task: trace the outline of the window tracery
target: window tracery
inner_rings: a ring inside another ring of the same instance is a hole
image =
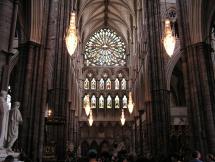
[[[99,84],[99,88],[100,90],[104,90],[104,80],[105,79],[101,78]]]
[[[106,82],[106,89],[109,90],[111,89],[111,81],[109,77]]]
[[[96,108],[96,98],[94,94],[91,98],[91,107],[92,109]]]
[[[99,108],[104,108],[104,98],[102,94],[99,98]]]
[[[126,61],[125,44],[122,40],[122,38],[115,32],[110,29],[106,28],[102,29],[101,29],[93,34],[89,39],[85,46],[84,58],[86,67],[87,66],[122,66],[126,65]]]
[[[124,77],[121,82],[121,88],[122,90],[126,90],[126,81]]]
[[[115,98],[115,107],[116,109],[120,108],[120,100],[118,94]]]
[[[108,109],[112,108],[112,99],[110,95],[108,95],[107,100],[107,107]]]
[[[96,88],[96,81],[94,77],[91,81],[91,89],[95,90]]]
[[[89,89],[89,81],[87,77],[84,82],[84,89]]]
[[[115,83],[115,90],[119,90],[119,80],[120,79],[116,78]]]
[[[128,107],[128,103],[127,98],[124,94],[123,99],[123,108],[127,108]]]

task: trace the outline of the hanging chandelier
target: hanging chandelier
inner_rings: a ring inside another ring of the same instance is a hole
[[[91,110],[90,103],[90,96],[88,95],[86,95],[85,107],[84,107],[86,115],[89,116]]]
[[[133,93],[129,92],[129,95],[128,108],[130,115],[133,111],[134,106],[132,98],[132,94]]]
[[[93,117],[92,110],[90,110],[90,112],[88,120],[90,126],[92,126],[93,122]]]
[[[125,120],[124,110],[122,108],[121,121],[122,127],[125,123],[126,118]]]
[[[66,34],[66,43],[67,49],[70,55],[72,56],[74,53],[77,46],[77,40],[78,42],[77,35],[77,34],[75,22],[75,16],[76,16],[74,12],[71,13],[71,14],[69,27]]]
[[[164,35],[163,42],[165,49],[167,53],[170,57],[172,56],[174,51],[176,42],[176,38],[173,34],[173,32],[171,28],[170,21],[171,20],[167,19],[165,20]]]

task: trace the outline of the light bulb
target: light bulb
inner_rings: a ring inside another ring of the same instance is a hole
[[[170,57],[172,56],[175,48],[176,40],[175,36],[173,36],[172,29],[171,30],[170,20],[166,19],[165,22],[165,29],[163,42],[165,49],[167,53]]]

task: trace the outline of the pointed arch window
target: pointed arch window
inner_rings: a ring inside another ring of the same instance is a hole
[[[106,89],[109,90],[111,89],[111,81],[109,77],[106,82]]]
[[[122,90],[126,90],[126,81],[124,77],[121,82],[121,88]]]
[[[120,100],[118,94],[115,98],[115,107],[116,109],[120,108]]]
[[[107,28],[103,28],[94,33],[89,39],[85,46],[84,58],[84,62],[86,66],[125,66],[126,64],[126,52],[125,44],[122,40],[122,39],[117,33],[112,30]]]
[[[84,89],[89,89],[89,81],[87,77],[84,82]]]
[[[128,107],[128,103],[127,98],[124,94],[123,99],[123,108],[127,108]]]
[[[102,77],[99,82],[99,88],[100,90],[104,90],[104,79]]]
[[[96,108],[96,98],[94,94],[91,98],[91,108],[93,108],[91,109]]]
[[[99,108],[104,108],[104,98],[102,94],[99,98]]]
[[[96,81],[94,77],[91,81],[91,89],[94,90],[96,89]]]
[[[119,80],[120,79],[116,78],[115,83],[115,90],[119,90],[119,86],[120,82],[119,84]]]
[[[83,107],[87,106],[86,105],[89,100],[88,99],[88,95],[85,95],[83,99]]]
[[[107,108],[110,109],[112,108],[112,99],[110,95],[108,95],[107,100]]]

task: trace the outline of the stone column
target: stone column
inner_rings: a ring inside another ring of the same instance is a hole
[[[148,56],[148,73],[150,77],[149,82],[150,90],[148,95],[151,97],[146,98],[146,114],[147,118],[146,119],[148,132],[148,136],[151,136],[151,151],[153,155],[158,157],[161,155],[166,155],[168,152],[169,128],[170,123],[169,118],[170,105],[169,104],[169,92],[167,91],[166,84],[165,72],[164,63],[164,55],[165,55],[162,42],[161,43],[162,37],[161,19],[160,10],[160,0],[145,0],[144,2],[146,19],[147,23],[147,30],[148,36],[147,34]]]
[[[1,89],[7,90],[7,86],[9,77],[9,60],[12,55],[11,53],[12,51],[13,44],[13,40],[15,33],[17,16],[18,8],[18,0],[11,1],[9,0],[2,0],[0,3],[0,43],[0,79]]]
[[[181,45],[183,53],[182,54],[183,70],[185,81],[185,86],[186,100],[188,109],[189,121],[192,130],[193,148],[199,150],[203,153],[212,152],[210,153],[215,153],[215,116],[214,112],[215,106],[215,84],[212,63],[210,46],[204,42],[198,42],[198,40],[195,40],[198,43],[193,43],[194,40],[190,38],[194,35],[199,36],[198,33],[189,30],[191,25],[188,21],[188,18],[193,15],[189,15],[187,9],[193,6],[188,6],[187,1],[183,0],[177,0],[177,10],[179,22],[179,30],[181,37]]]

